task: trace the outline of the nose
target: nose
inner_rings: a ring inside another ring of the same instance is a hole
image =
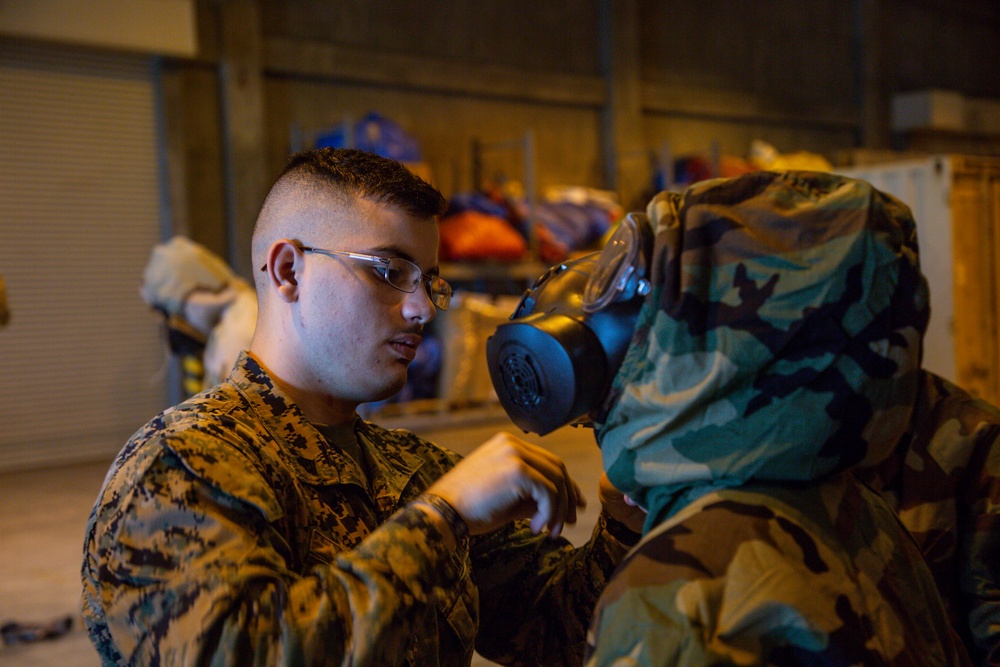
[[[408,321],[415,321],[423,325],[429,323],[436,315],[437,310],[430,298],[426,285],[421,285],[411,293],[404,293],[403,312],[404,318]]]

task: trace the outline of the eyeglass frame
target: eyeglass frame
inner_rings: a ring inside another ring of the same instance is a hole
[[[297,245],[302,252],[310,252],[334,257],[343,256],[352,259],[364,261],[377,266],[378,273],[387,284],[404,293],[413,293],[422,282],[429,298],[435,307],[443,312],[447,310],[454,292],[450,284],[438,275],[424,273],[417,264],[402,257],[386,257],[350,251],[331,250],[302,245]],[[404,264],[419,273],[420,279],[413,282],[412,289],[407,289],[388,280],[390,265],[395,262]],[[267,270],[265,265],[261,270]],[[431,286],[436,283],[437,288]]]

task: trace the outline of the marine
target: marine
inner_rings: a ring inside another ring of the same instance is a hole
[[[630,347],[594,422],[609,479],[648,511],[643,539],[620,566],[597,605],[588,640],[587,665],[821,664],[963,665],[971,662],[923,555],[889,502],[868,481],[905,438],[921,389],[921,340],[928,317],[928,289],[918,265],[915,226],[907,207],[863,182],[814,172],[761,172],[733,179],[704,182],[683,193],[660,193],[646,210],[656,229],[650,283]]]

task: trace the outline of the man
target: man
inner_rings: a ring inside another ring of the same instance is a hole
[[[868,238],[859,218],[869,211],[898,237],[912,224],[903,208],[882,202],[881,195],[849,179],[765,175],[693,188],[688,199],[660,195],[660,268],[660,322],[655,331],[650,329],[654,300],[647,305],[645,325],[636,328],[636,319],[651,288],[649,269],[653,247],[653,231],[646,216],[634,213],[623,219],[603,251],[546,274],[523,300],[513,321],[500,325],[487,348],[494,384],[502,404],[523,429],[542,433],[596,411],[604,398],[603,380],[568,383],[578,388],[575,400],[547,389],[553,378],[593,377],[602,356],[612,376],[619,370],[635,329],[634,352],[653,349],[648,363],[632,358],[630,382],[621,382],[613,403],[631,403],[628,419],[606,441],[633,441],[626,449],[636,458],[612,450],[608,460],[617,461],[623,475],[641,460],[647,481],[656,467],[676,475],[691,475],[692,461],[677,457],[663,465],[679,427],[671,416],[691,393],[634,381],[643,367],[680,383],[703,372],[682,365],[692,354],[676,350],[657,356],[654,339],[679,345],[671,319],[688,322],[680,326],[725,331],[696,345],[704,358],[717,347],[720,362],[729,355],[722,341],[739,339],[738,329],[760,332],[728,348],[753,349],[753,338],[775,336],[766,324],[785,308],[784,318],[802,316],[790,329],[812,336],[813,354],[837,359],[830,341],[838,326],[813,323],[822,309],[809,305],[809,294],[837,294],[847,275],[874,261],[846,262],[838,254],[835,231],[826,240],[815,232],[844,227],[843,239]],[[1000,439],[1000,410],[925,370],[914,367],[921,345],[911,343],[898,369],[917,378],[887,396],[903,402],[871,422],[872,466],[854,467],[851,472],[880,492],[912,537],[931,570],[949,619],[976,664],[1000,665]],[[723,409],[738,382],[725,382],[717,390],[704,392],[687,410]],[[746,277],[730,284],[734,256],[776,285],[756,294]],[[641,599],[627,573],[642,570],[644,544],[611,588]],[[711,455],[710,428],[692,430],[689,459]],[[758,465],[776,445],[763,436],[740,444],[759,448],[740,455]],[[858,393],[849,400],[862,409],[877,382],[861,374],[854,377]],[[897,285],[893,291],[900,303],[925,297],[923,285]],[[902,244],[908,254],[887,263],[891,277],[894,264],[915,268],[916,244],[912,239]],[[699,535],[691,531],[693,543],[719,553],[724,542],[714,534]],[[698,308],[698,292],[721,294],[739,284],[739,293]],[[763,371],[745,363],[744,376],[781,377],[768,369],[771,357],[765,354]],[[808,386],[810,355],[797,381],[784,381],[786,391]],[[523,374],[528,366],[546,369],[536,384],[506,374]],[[810,426],[821,425],[832,405],[822,411],[802,411]],[[663,253],[687,245],[687,258],[664,264]],[[844,302],[871,305],[877,297],[858,291]],[[739,485],[739,478],[721,469],[718,475],[725,485]],[[886,317],[871,323],[871,333],[885,332]],[[629,628],[643,626],[627,613],[618,615]],[[902,422],[907,428],[888,455],[879,460],[897,436]],[[813,199],[795,193],[815,181]],[[751,296],[741,317],[731,308]],[[760,382],[758,402],[774,390]],[[793,422],[786,416],[771,416],[770,425]],[[825,273],[810,266],[824,261],[833,268]],[[911,304],[914,315],[927,312],[918,300]],[[870,248],[887,252],[883,237]],[[663,452],[656,449],[656,439],[639,433],[662,437]],[[805,262],[787,261],[798,254],[813,258]],[[603,649],[618,650],[620,645],[604,640]],[[719,206],[714,212],[703,204],[708,200]],[[784,285],[787,292],[780,296],[773,289]],[[589,328],[592,336],[581,336],[580,328]],[[790,359],[780,359],[789,368],[796,368]],[[808,475],[792,468],[784,474]],[[830,189],[849,194],[833,197]],[[909,328],[922,329],[918,319]]]
[[[609,582],[596,609],[588,646],[588,666],[629,665],[963,665],[970,661],[923,555],[889,504],[862,479],[888,459],[910,425],[921,386],[921,340],[928,318],[928,291],[917,262],[915,226],[908,208],[859,181],[813,172],[763,173],[696,185],[683,194],[661,193],[647,207],[656,228],[650,283],[629,350],[596,417],[596,433],[610,480],[648,510],[645,535]],[[916,489],[912,478],[902,483],[907,503],[932,493]],[[967,429],[965,419],[947,424],[941,433]]]
[[[405,431],[388,431],[357,418],[359,403],[384,399],[402,388],[425,326],[450,300],[451,288],[436,275],[438,238],[435,219],[446,203],[438,192],[397,163],[357,151],[326,149],[294,156],[265,201],[254,232],[253,251],[259,312],[253,339],[226,382],[154,418],[134,435],[113,464],[88,524],[83,572],[84,612],[91,637],[106,664],[221,664],[468,665],[475,646],[485,657],[508,664],[580,664],[590,612],[607,577],[636,538],[636,513],[607,485],[600,490],[604,508],[589,544],[576,550],[557,537],[564,523],[574,521],[583,497],[558,458],[507,433],[496,436],[463,460]]]

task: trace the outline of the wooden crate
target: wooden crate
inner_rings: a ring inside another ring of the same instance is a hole
[[[951,213],[954,268],[954,333],[958,384],[1000,406],[1000,158],[952,157]]]

